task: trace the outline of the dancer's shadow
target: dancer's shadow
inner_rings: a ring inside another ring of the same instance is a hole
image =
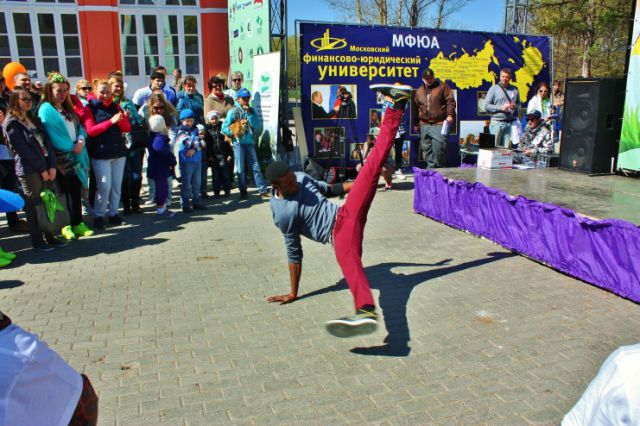
[[[447,266],[452,259],[445,259],[434,264],[427,264],[392,262],[379,264],[365,268],[366,273],[370,280],[371,287],[380,291],[379,306],[383,313],[385,324],[388,334],[384,340],[384,345],[369,347],[359,347],[351,349],[351,352],[362,355],[403,356],[409,355],[411,348],[409,347],[410,335],[406,312],[408,301],[412,291],[415,287],[432,279],[499,260],[516,256],[518,254],[501,252],[488,253],[488,257],[474,260],[457,265]],[[333,286],[311,292],[299,297],[301,299],[331,292],[348,289],[347,282],[343,279]],[[391,269],[400,267],[440,267],[417,272],[409,275],[393,273]]]

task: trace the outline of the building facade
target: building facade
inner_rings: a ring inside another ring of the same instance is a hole
[[[176,67],[182,69],[184,75],[195,75],[201,93],[208,78],[221,72],[228,73],[229,63],[227,0],[0,0],[0,66],[12,61],[22,63],[34,80],[46,81],[47,72],[58,71],[74,82],[83,77],[89,80],[105,77],[113,70],[122,70],[130,92],[148,83],[150,73],[155,66],[164,65],[170,74]]]

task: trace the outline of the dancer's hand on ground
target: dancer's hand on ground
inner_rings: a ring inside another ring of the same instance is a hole
[[[267,301],[270,303],[275,303],[286,304],[294,302],[297,298],[297,296],[291,294],[287,294],[285,295],[278,295],[267,297]]]

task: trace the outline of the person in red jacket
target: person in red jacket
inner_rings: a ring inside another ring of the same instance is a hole
[[[87,147],[96,179],[97,185],[93,208],[94,220],[94,228],[103,229],[105,225],[104,221],[107,205],[109,205],[109,223],[115,225],[123,224],[123,218],[117,213],[120,202],[121,188],[126,158],[127,150],[122,138],[122,133],[131,132],[131,125],[127,114],[113,100],[111,87],[107,80],[94,80],[93,87],[97,98],[89,101],[85,109],[84,125],[88,136]]]

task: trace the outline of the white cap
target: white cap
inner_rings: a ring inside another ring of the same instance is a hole
[[[205,131],[205,127],[203,125],[199,124],[196,125],[196,126],[199,132],[203,132]]]
[[[220,118],[220,114],[219,112],[215,110],[211,110],[211,111],[207,113],[206,117],[206,121],[209,122],[214,121]]]
[[[159,133],[166,133],[167,130],[166,127],[165,121],[162,115],[154,115],[149,118],[149,128],[152,132]]]

